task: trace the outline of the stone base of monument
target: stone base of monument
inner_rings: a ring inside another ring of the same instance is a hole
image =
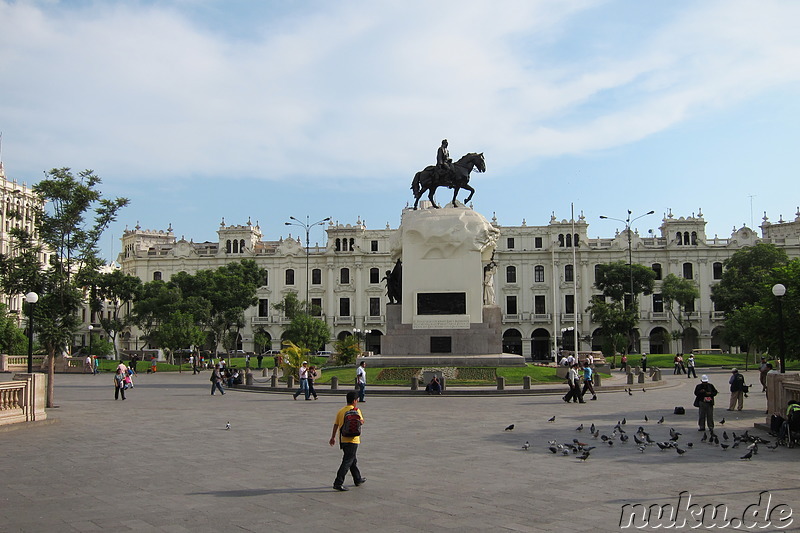
[[[445,327],[429,328],[416,327],[412,324],[403,324],[401,306],[396,304],[388,304],[387,309],[387,333],[381,339],[381,354],[366,358],[370,366],[381,367],[406,366],[471,366],[476,367],[525,366],[524,356],[502,353],[501,327],[502,311],[497,305],[483,307],[483,322],[462,324],[458,327],[449,328]]]

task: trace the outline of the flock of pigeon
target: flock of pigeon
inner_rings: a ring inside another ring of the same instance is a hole
[[[624,417],[607,433],[603,433],[592,423],[588,430],[589,439],[572,438],[572,442],[559,443],[555,440],[548,441],[548,449],[552,454],[562,456],[575,456],[580,460],[585,461],[591,456],[591,452],[599,446],[613,447],[617,443],[621,445],[633,445],[643,454],[649,447],[657,448],[662,452],[672,449],[681,457],[690,449],[694,447],[694,443],[681,440],[682,434],[673,428],[669,428],[669,438],[664,440],[655,440],[643,426],[639,426],[635,432],[628,433],[625,429],[628,420]],[[722,431],[722,441],[716,433],[704,431],[700,443],[719,447],[724,451],[744,446],[747,451],[739,460],[750,460],[759,452],[759,445],[763,445],[773,451],[778,447],[777,443],[769,447],[769,441],[750,434],[748,430],[739,435],[732,431],[730,437],[726,431]],[[522,446],[523,451],[528,451],[532,445],[527,440]],[[574,431],[583,433],[585,428],[582,422]],[[513,431],[516,425],[512,424],[505,428],[505,431]],[[660,425],[664,423],[663,415],[655,424]],[[555,422],[556,417],[552,416],[547,422]],[[726,422],[724,418],[717,423],[721,426]],[[644,421],[650,421],[645,414]]]

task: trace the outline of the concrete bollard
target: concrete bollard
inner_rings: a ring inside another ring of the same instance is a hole
[[[652,381],[660,381],[662,378],[660,369],[656,368],[653,372],[652,377]]]
[[[411,391],[415,391],[419,390],[419,379],[415,376],[411,378]]]
[[[627,376],[627,384],[630,385],[634,383],[634,374],[630,373],[628,373]]]
[[[270,378],[270,386],[273,388],[277,388],[278,384],[278,380],[277,375],[272,375]]]
[[[638,383],[645,383],[646,376],[644,372],[641,372],[638,376]]]
[[[601,375],[597,372],[596,372],[592,374],[593,380],[593,384],[596,388],[597,387],[601,386]]]
[[[339,381],[338,376],[333,376],[331,379],[330,386],[331,390],[338,390]]]
[[[505,389],[505,379],[503,376],[499,376],[495,379],[497,379],[497,390],[501,391]]]
[[[440,381],[440,383],[442,392],[444,392],[446,389],[446,382],[447,380],[443,375]]]
[[[248,386],[253,386],[254,380],[253,373],[249,371],[245,373],[245,385]]]
[[[264,368],[262,370],[262,377],[267,377],[267,370],[268,369]]]
[[[286,383],[287,383],[287,388],[291,389],[294,388],[294,378],[292,375],[288,375]]]
[[[523,389],[526,390],[530,390],[531,388],[531,383],[532,381],[530,376],[524,376],[523,379]]]

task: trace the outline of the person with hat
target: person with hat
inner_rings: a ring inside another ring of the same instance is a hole
[[[701,375],[701,381],[696,387],[694,393],[695,395],[694,406],[699,408],[699,418],[698,423],[699,427],[698,431],[705,431],[707,427],[713,435],[714,423],[713,407],[714,405],[714,398],[718,393],[715,387],[710,383],[707,375]]]
[[[733,411],[738,403],[738,409],[740,412],[743,408],[743,400],[746,388],[744,377],[738,370],[737,368],[733,368],[731,377],[730,377],[729,381],[731,396],[728,411]]]
[[[303,361],[301,366],[299,369],[299,388],[293,396],[294,400],[296,400],[298,395],[304,392],[305,400],[310,400],[310,391],[308,383],[308,361]]]

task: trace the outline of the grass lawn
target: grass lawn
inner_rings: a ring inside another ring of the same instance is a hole
[[[737,367],[741,369],[745,369],[745,359],[748,359],[747,369],[757,369],[760,365],[760,356],[756,356],[754,361],[753,355],[743,354],[713,354],[711,355],[695,355],[696,368],[711,367]],[[648,367],[657,367],[663,369],[669,369],[673,368],[673,362],[675,354],[648,354],[647,359]],[[640,366],[641,356],[637,354],[628,356],[628,364],[635,366]],[[790,361],[786,360],[786,366],[787,370],[800,370],[800,361]],[[780,369],[777,362],[772,362],[776,369]],[[684,364],[688,358],[688,355],[684,354]],[[618,356],[615,363],[619,365],[620,359]]]

